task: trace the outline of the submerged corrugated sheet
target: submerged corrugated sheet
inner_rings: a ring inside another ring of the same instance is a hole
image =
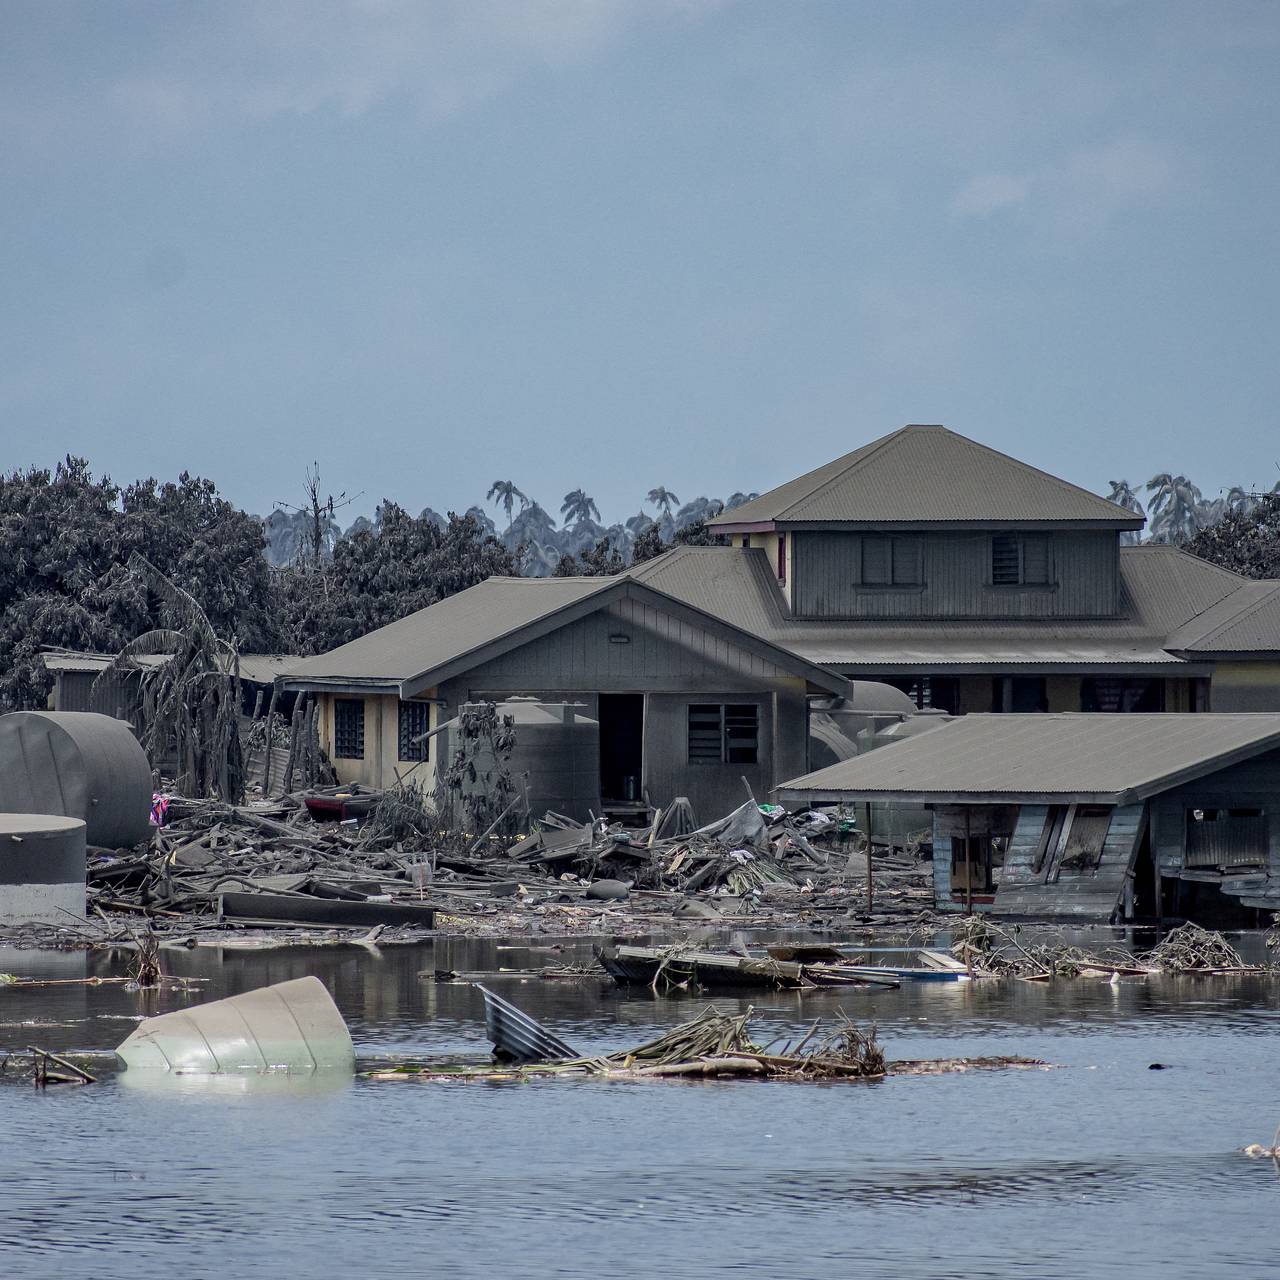
[[[1142,798],[1190,776],[1199,776],[1234,760],[1280,747],[1280,713],[1236,714],[1061,714],[967,715],[918,737],[832,765],[784,784],[779,790],[796,793],[837,793],[853,798],[1000,796],[1012,799],[1031,796],[1094,797],[1114,802]]]

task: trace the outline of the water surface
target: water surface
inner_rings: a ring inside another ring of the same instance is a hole
[[[179,1081],[151,1089],[109,1073],[96,1086],[39,1092],[16,1083],[0,1087],[6,1197],[0,1224],[0,1277],[386,1276],[757,1277],[1248,1277],[1276,1275],[1273,1222],[1280,1207],[1280,1180],[1270,1162],[1244,1159],[1237,1148],[1270,1139],[1280,1118],[1278,981],[1248,977],[1107,982],[916,984],[897,991],[785,993],[715,1000],[723,1009],[757,1008],[760,1038],[795,1030],[836,1007],[877,1022],[890,1057],[1026,1054],[1062,1068],[833,1084],[547,1081],[517,1084],[332,1081],[309,1084]],[[619,993],[601,981],[552,982],[497,971],[588,959],[589,944],[577,939],[552,952],[480,940],[371,951],[357,947],[164,953],[172,972],[209,979],[198,996],[82,986],[0,991],[0,1054],[33,1043],[55,1050],[111,1050],[144,1015],[315,972],[333,991],[361,1055],[486,1054],[481,997],[469,987],[420,981],[420,970],[476,971],[583,1051],[619,1048],[655,1036],[713,1001]],[[122,974],[123,957],[0,949],[0,971],[48,978]]]

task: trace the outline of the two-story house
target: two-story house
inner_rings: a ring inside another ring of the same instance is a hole
[[[1122,534],[1142,528],[1142,518],[1093,494],[939,426],[911,425],[889,434],[717,518],[710,527],[731,539],[732,548],[682,548],[633,570],[631,575],[844,676],[887,681],[912,694],[918,705],[954,712],[1280,710],[1280,582],[1253,582],[1169,546],[1122,546]]]

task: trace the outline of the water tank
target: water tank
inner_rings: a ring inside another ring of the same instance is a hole
[[[506,767],[519,790],[521,783],[528,788],[529,814],[536,819],[549,809],[586,822],[591,810],[599,811],[600,773],[598,721],[583,714],[583,704],[543,702],[522,698],[513,698],[497,704],[497,714],[514,718],[516,744]],[[458,748],[458,718],[453,718],[440,734],[441,744],[437,757],[437,779],[442,779]],[[482,773],[492,766],[477,760],[477,770]]]
[[[43,814],[0,813],[0,923],[8,925],[28,923],[66,924],[69,918],[84,919],[86,912],[86,824],[80,819]]]
[[[38,813],[79,818],[86,824],[85,838],[90,845],[128,848],[148,838],[153,777],[145,754],[126,722],[94,712],[16,712],[0,716],[0,813]]]

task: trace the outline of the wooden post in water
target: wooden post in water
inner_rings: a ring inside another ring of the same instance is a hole
[[[868,833],[866,848],[867,879],[866,884],[867,901],[866,908],[869,917],[873,911],[873,882],[872,859],[872,841]]]
[[[965,805],[965,835],[964,839],[966,886],[966,914],[971,915],[973,908],[972,869],[971,842],[971,826],[970,807]]]

